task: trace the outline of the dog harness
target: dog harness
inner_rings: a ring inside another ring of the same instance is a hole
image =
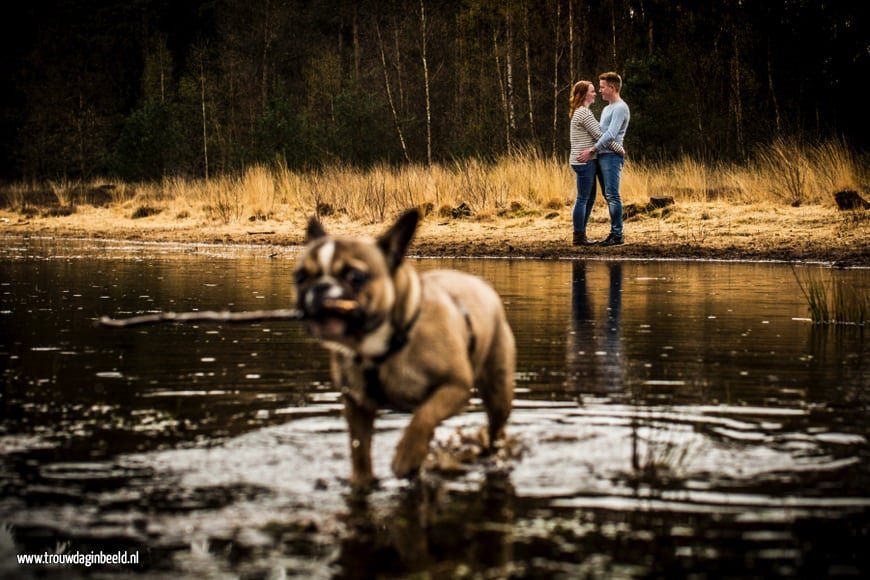
[[[377,365],[383,364],[387,360],[396,353],[403,349],[408,342],[410,332],[420,316],[421,309],[419,307],[408,323],[402,328],[395,329],[390,338],[387,350],[382,354],[371,360]]]
[[[393,406],[391,402],[384,391],[379,375],[380,366],[405,347],[409,340],[409,335],[420,315],[421,309],[418,309],[412,318],[405,326],[394,331],[390,338],[387,350],[382,354],[371,359],[374,365],[363,370],[365,395],[376,402],[381,406]],[[476,337],[474,333],[470,315],[468,311],[460,301],[454,299],[454,303],[464,317],[469,334],[468,356],[472,356],[476,347]],[[357,355],[356,363],[360,364],[363,360]]]

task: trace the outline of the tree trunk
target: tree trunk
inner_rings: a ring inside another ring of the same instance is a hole
[[[261,82],[261,107],[266,108],[268,104],[268,84],[269,56],[272,44],[272,24],[271,3],[266,1],[265,14],[263,20],[263,47],[261,57],[262,61]]]
[[[526,72],[528,105],[528,113],[530,129],[530,134],[533,141],[537,142],[534,114],[534,106],[533,89],[531,73],[530,44],[530,32],[528,24],[528,5],[524,2],[523,7],[524,13],[523,17],[525,38],[524,36],[524,45]]]
[[[741,66],[738,40],[735,34],[734,43],[734,54],[732,59],[731,68],[732,85],[735,89],[732,93],[731,102],[734,120],[736,143],[738,154],[744,156],[743,120],[743,116],[741,96]]]
[[[406,145],[401,124],[394,101],[389,78],[388,71],[383,42],[379,26],[376,20],[375,26],[378,43],[379,53],[381,61],[384,78],[386,92],[389,104],[400,142],[405,160],[410,163],[410,159]]]
[[[557,156],[558,118],[558,100],[560,92],[559,83],[559,70],[561,30],[561,4],[557,0],[556,9],[554,42],[553,65],[553,106],[552,129],[552,142],[551,151],[554,158]]]
[[[424,74],[426,121],[427,161],[428,166],[432,164],[432,142],[431,119],[430,83],[427,54],[426,29],[426,21],[424,0],[420,0],[420,20],[421,42],[421,56]]]
[[[402,59],[402,52],[400,49],[400,42],[399,27],[394,16],[393,20],[395,61],[397,84],[399,109],[404,115],[407,111],[407,105],[408,105],[404,89]]]
[[[77,143],[78,151],[79,178],[82,182],[85,177],[85,167],[84,163],[85,157],[85,99],[80,87],[79,89],[78,110],[76,116]]]
[[[353,58],[353,79],[358,82],[360,77],[360,66],[361,52],[359,36],[359,21],[357,7],[357,3],[353,3],[352,26]]]
[[[506,82],[502,75],[500,52],[498,41],[498,30],[493,30],[493,52],[495,59],[495,63],[496,73],[499,85],[499,93],[504,121],[506,150],[509,152],[511,149],[510,136],[510,123],[508,107],[508,102]]]
[[[203,139],[203,150],[204,172],[204,176],[207,181],[209,178],[209,164],[207,138],[206,96],[205,85],[205,77],[204,56],[200,55],[200,74],[201,96],[202,131]]]
[[[649,19],[647,25],[647,31],[648,53],[648,57],[653,57],[654,53],[654,23],[652,19]]]
[[[513,67],[513,20],[512,13],[508,12],[506,19],[507,36],[506,39],[506,53],[505,57],[506,71],[507,104],[508,116],[508,137],[507,144],[509,153],[513,151],[513,137],[516,131],[516,119],[514,103],[514,90]]]
[[[163,43],[158,52],[158,58],[160,89],[160,104],[165,105],[165,89],[166,75],[165,70],[168,64],[164,61],[167,51],[165,47],[165,43]]]
[[[769,92],[770,96],[771,96],[775,122],[775,129],[778,134],[781,130],[781,119],[776,92],[774,87],[773,70],[772,58],[769,39],[768,38],[767,49],[767,76]]]
[[[569,56],[569,80],[572,87],[576,78],[576,63],[574,53],[575,44],[574,41],[574,4],[573,0],[568,0],[568,34]]]
[[[612,56],[613,62],[612,67],[616,67],[617,62],[617,45],[616,22],[616,13],[615,0],[611,0],[611,27],[612,49]]]

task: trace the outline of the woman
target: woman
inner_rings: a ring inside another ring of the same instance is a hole
[[[595,244],[586,237],[586,228],[595,199],[596,191],[596,183],[597,159],[589,159],[585,164],[579,161],[580,152],[594,146],[603,133],[589,106],[595,101],[596,93],[594,85],[590,81],[582,80],[573,85],[570,100],[570,132],[571,150],[568,161],[576,174],[577,193],[572,215],[573,223],[573,245],[590,245]],[[623,156],[625,152],[621,145],[614,142],[609,146],[614,152]]]

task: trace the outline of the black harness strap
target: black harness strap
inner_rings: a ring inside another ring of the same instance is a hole
[[[418,319],[419,318],[421,309],[418,309],[409,322],[403,327],[395,330],[391,335],[387,350],[382,354],[371,360],[377,365],[383,364],[385,361],[398,352],[408,343],[410,332]]]
[[[365,385],[365,393],[367,397],[375,401],[381,406],[392,406],[391,402],[384,391],[379,375],[380,366],[392,356],[404,348],[409,340],[409,335],[420,314],[419,308],[410,321],[402,328],[395,330],[391,336],[387,350],[382,354],[371,359],[374,365],[363,370],[363,374]],[[474,353],[476,346],[476,337],[474,333],[470,314],[461,302],[454,301],[457,307],[463,315],[469,332],[468,356]],[[363,363],[361,357],[357,356],[357,364]]]
[[[365,395],[376,402],[381,406],[391,406],[391,402],[384,391],[379,375],[380,367],[387,360],[406,346],[408,342],[410,333],[420,314],[419,308],[412,318],[404,327],[394,330],[390,338],[387,350],[382,354],[371,359],[374,365],[363,370],[363,375],[365,386]],[[357,355],[356,362],[362,365],[362,358]]]

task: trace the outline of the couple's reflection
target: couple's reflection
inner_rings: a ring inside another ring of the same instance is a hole
[[[609,276],[609,283],[607,291],[607,306],[600,313],[596,307],[595,296],[603,296],[604,292],[590,291],[590,286],[595,287],[586,261],[578,260],[572,264],[572,312],[571,327],[567,342],[567,358],[569,385],[581,391],[609,393],[622,390],[624,385],[621,322],[623,272],[621,263],[615,262],[606,265]]]
[[[383,498],[358,495],[348,497],[347,502],[349,509],[347,531],[341,543],[341,551],[337,563],[341,569],[339,575],[344,578],[365,578],[414,575],[418,574],[451,577],[458,571],[500,577],[509,570],[513,557],[513,532],[515,493],[507,473],[487,473],[479,489],[448,491],[444,481],[419,481],[413,486],[387,499],[385,507]]]

